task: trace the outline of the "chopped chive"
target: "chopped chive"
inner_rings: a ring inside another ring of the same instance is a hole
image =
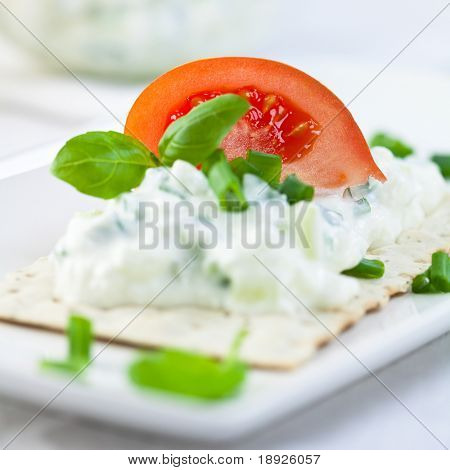
[[[430,270],[430,279],[432,283],[436,288],[442,292],[450,292],[450,258],[446,253],[442,252],[435,252],[432,256],[432,262]]]
[[[273,186],[278,184],[281,176],[282,163],[279,155],[270,154],[249,150],[247,153],[247,158],[246,160],[250,167],[255,169],[255,174],[268,183]]]
[[[230,163],[235,174],[242,180],[245,174],[255,174],[270,185],[276,187],[278,184],[280,179],[282,166],[281,157],[277,155],[264,153],[251,150],[248,150],[246,158],[240,157],[233,159]]]
[[[418,293],[422,292],[430,286],[430,281],[429,277],[426,272],[422,274],[418,275],[414,278],[414,279],[412,283],[412,291],[416,293]]]
[[[439,168],[444,178],[450,178],[450,154],[444,155],[446,154],[436,154],[431,157],[431,159]]]
[[[438,293],[438,291],[432,284],[429,276],[430,272],[430,268],[424,273],[419,275],[414,278],[412,284],[412,292],[420,294]]]
[[[363,258],[356,266],[350,269],[342,271],[342,274],[358,278],[369,279],[374,279],[381,278],[384,274],[385,267],[383,262],[379,260],[374,260]]]
[[[238,177],[233,172],[229,164],[226,159],[221,159],[213,164],[210,169],[208,175],[209,184],[218,198],[220,206],[227,211],[238,211],[246,209],[248,205],[241,187],[241,183]]]
[[[420,294],[450,293],[450,258],[448,254],[439,251],[432,254],[432,265],[423,273],[418,275],[413,279],[412,286],[412,292]]]
[[[226,160],[225,154],[223,150],[221,149],[217,149],[214,153],[201,164],[201,168],[203,172],[207,175],[214,164],[222,160]]]
[[[370,139],[369,143],[370,147],[380,146],[388,148],[396,157],[400,158],[404,158],[412,154],[414,150],[410,146],[399,139],[391,135],[382,132],[376,134]]]
[[[67,329],[67,333],[69,340],[69,357],[78,360],[86,362],[90,360],[91,353],[92,333],[91,321],[84,317],[76,315],[72,315],[69,320]]]
[[[76,373],[88,364],[91,358],[92,332],[92,326],[90,320],[78,315],[71,315],[66,330],[66,334],[69,342],[67,359],[61,361],[53,360],[45,360],[41,361],[41,366],[46,369],[56,370],[66,372]]]
[[[309,201],[313,200],[314,192],[314,188],[311,186],[306,184],[299,180],[295,173],[287,176],[285,180],[281,184],[278,188],[279,192],[286,195],[288,201],[291,205],[296,203],[302,200]]]
[[[245,174],[258,174],[256,170],[247,160],[242,157],[238,157],[229,162],[234,173],[242,180]]]

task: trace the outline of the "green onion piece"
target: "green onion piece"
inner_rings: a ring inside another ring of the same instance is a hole
[[[369,144],[371,147],[380,146],[388,148],[396,157],[401,158],[405,158],[413,153],[413,148],[408,145],[407,144],[391,135],[384,133],[377,133],[370,139]]]
[[[250,167],[255,169],[255,173],[262,179],[271,185],[274,186],[278,185],[281,175],[282,164],[280,156],[249,150],[247,153],[247,162],[250,166]]]
[[[420,294],[450,293],[450,256],[443,252],[437,251],[432,256],[432,264],[424,273],[415,277],[412,283],[412,292]]]
[[[278,185],[280,179],[282,166],[281,157],[277,155],[264,153],[251,150],[248,150],[246,159],[240,157],[233,159],[230,163],[232,168],[235,173],[241,180],[245,174],[252,174],[256,175],[270,185],[274,187]]]
[[[91,321],[84,317],[76,315],[72,315],[69,319],[67,330],[67,334],[69,339],[69,358],[81,362],[88,362],[91,356],[92,330]]]
[[[430,269],[430,280],[434,287],[440,291],[446,293],[450,292],[450,258],[446,253],[442,252],[435,252],[432,256],[432,263]]]
[[[434,286],[431,282],[430,277],[430,268],[424,273],[419,275],[414,278],[412,284],[412,292],[419,294],[427,294],[440,293]]]
[[[241,157],[238,157],[230,161],[230,165],[234,173],[238,176],[240,180],[242,180],[244,175],[249,173],[252,174],[258,174],[255,167],[254,167],[245,159]]]
[[[363,258],[356,266],[350,269],[342,271],[342,274],[358,278],[369,279],[374,279],[381,278],[384,274],[385,267],[383,262],[379,260],[374,260]]]
[[[66,331],[69,343],[68,352],[68,357],[62,361],[47,360],[41,361],[41,365],[43,368],[73,373],[77,372],[88,364],[91,358],[91,347],[93,338],[92,331],[92,326],[90,320],[78,315],[71,315],[69,319]]]
[[[436,154],[431,157],[431,159],[439,168],[442,174],[445,178],[450,178],[450,155],[438,154]]]
[[[227,211],[238,211],[246,209],[248,205],[241,187],[240,179],[235,175],[226,159],[222,159],[213,164],[209,171],[208,176],[209,183],[218,198],[220,206]]]
[[[286,195],[288,200],[289,204],[294,204],[302,200],[309,201],[313,200],[314,192],[314,188],[311,186],[306,184],[299,180],[295,174],[290,174],[292,175],[288,175],[278,188],[279,192]]]
[[[222,160],[226,160],[225,154],[223,150],[222,149],[218,149],[200,165],[203,172],[207,175],[214,164]]]
[[[156,389],[183,395],[211,400],[225,398],[236,393],[246,377],[247,368],[238,358],[238,352],[246,332],[239,332],[231,347],[229,355],[224,361],[220,362],[200,354],[171,349],[167,349],[151,353],[145,353],[130,365],[129,374],[131,382],[140,387]]]

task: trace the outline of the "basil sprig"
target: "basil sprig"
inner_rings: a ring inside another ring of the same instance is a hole
[[[194,108],[187,114],[173,122],[166,130],[159,143],[158,149],[160,158],[162,163],[169,166],[173,164],[175,160],[180,159],[185,160],[194,165],[202,163],[215,152],[234,125],[249,109],[249,104],[244,98],[234,94],[225,94],[200,104]]]
[[[70,139],[58,153],[51,167],[51,172],[58,178],[70,184],[82,193],[105,199],[111,199],[138,186],[142,181],[148,168],[157,166],[159,163],[157,159],[146,146],[132,137],[116,132],[111,131],[107,132],[89,132]]]
[[[171,124],[166,130],[159,143],[159,159],[142,143],[130,136],[115,132],[90,132],[73,138],[67,142],[57,155],[50,170],[56,177],[70,184],[83,193],[96,197],[107,199],[113,198],[140,185],[148,168],[153,168],[161,165],[170,166],[178,159],[187,161],[194,165],[200,164],[220,202],[221,207],[225,210],[244,210],[248,205],[242,187],[243,176],[248,173],[254,174],[287,196],[289,203],[293,204],[301,200],[311,200],[314,192],[312,187],[303,183],[291,175],[280,185],[282,163],[281,156],[249,150],[244,157],[239,156],[229,163],[220,145],[235,124],[249,110],[250,104],[238,94],[224,94],[200,104]]]

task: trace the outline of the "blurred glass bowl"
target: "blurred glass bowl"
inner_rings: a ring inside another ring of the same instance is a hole
[[[71,70],[107,76],[134,79],[155,75],[180,63],[201,57],[224,55],[248,55],[260,44],[269,29],[271,0],[39,0],[32,2],[28,0],[15,0],[11,7],[19,19]],[[27,34],[15,23],[6,21],[4,30],[17,42],[31,50],[39,53],[40,60],[45,60],[49,63],[50,56],[37,46],[31,35]]]

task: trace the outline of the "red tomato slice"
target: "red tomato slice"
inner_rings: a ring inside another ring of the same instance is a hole
[[[137,138],[157,154],[159,140],[170,123],[189,112],[195,105],[224,93],[237,93],[247,98],[252,108],[236,125],[221,145],[230,159],[243,155],[249,149],[282,155],[284,174],[295,173],[304,181],[318,188],[332,189],[364,183],[370,175],[384,182],[385,177],[375,163],[362,133],[348,110],[334,94],[320,83],[305,73],[282,63],[262,59],[230,57],[201,60],[186,64],[171,70],[154,81],[142,92],[129,112],[125,128],[125,132]]]

